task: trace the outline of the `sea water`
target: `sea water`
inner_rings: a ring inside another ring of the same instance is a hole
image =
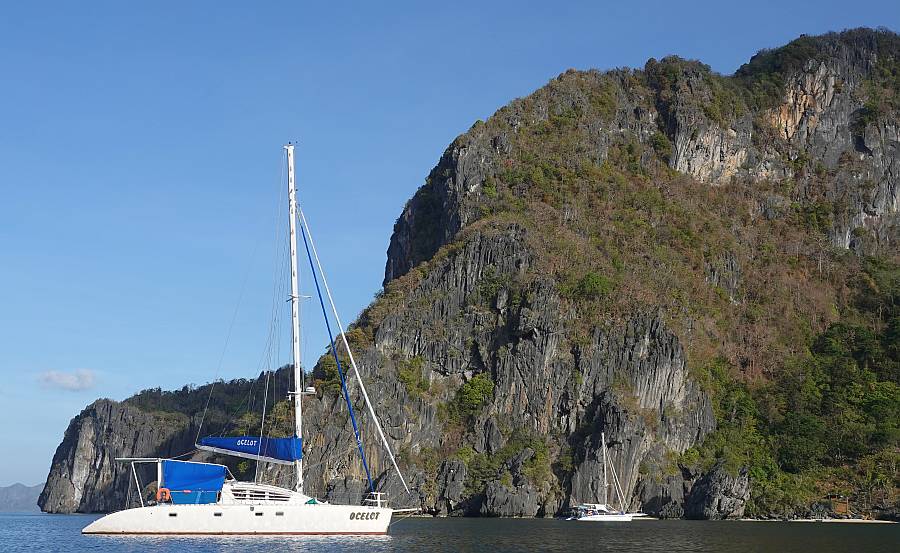
[[[98,515],[0,514],[2,533],[0,551],[59,552],[131,551],[138,552],[249,552],[292,551],[341,552],[345,551],[386,552],[549,552],[572,553],[607,551],[620,553],[697,552],[713,551],[726,553],[795,551],[823,553],[900,552],[900,524],[880,524],[767,522],[725,521],[721,522],[644,520],[624,523],[582,522],[542,519],[521,519],[455,518],[451,519],[405,518],[394,522],[387,537],[154,537],[82,536],[79,531]]]

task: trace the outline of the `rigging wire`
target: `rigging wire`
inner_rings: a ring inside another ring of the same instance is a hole
[[[195,443],[198,442],[209,406],[213,392],[218,382],[220,372],[223,360],[229,344],[234,325],[243,297],[247,281],[248,281],[252,264],[247,267],[240,290],[239,297],[231,318],[226,335],[225,343],[221,352],[213,380],[210,389],[195,439]]]
[[[271,374],[273,402],[273,413],[277,400],[279,358],[281,340],[280,325],[282,304],[278,299],[284,296],[287,288],[287,272],[283,270],[287,253],[287,243],[284,230],[282,225],[276,224],[274,230],[274,237],[275,249],[273,253],[273,275],[272,298],[269,333],[259,367],[266,371],[266,382],[262,415],[260,426],[260,442],[257,454],[261,454],[262,438],[266,438],[264,422],[266,415],[270,376]],[[285,198],[283,185],[285,167],[284,160],[284,152],[282,151],[280,161],[279,196],[276,208],[275,221],[283,221]],[[257,458],[254,482],[260,482],[260,465],[264,463],[262,478],[266,477],[266,471],[271,469],[270,465]],[[269,435],[273,431],[269,425]]]
[[[410,512],[405,516],[401,517],[396,520],[392,520],[392,522],[390,522],[388,526],[390,527],[409,518],[419,513],[415,512]]]
[[[396,471],[408,495],[412,493],[405,480],[373,408],[351,349],[347,340],[345,331],[337,310],[320,261],[302,208],[298,205],[298,212],[302,225],[304,242],[306,246],[308,257],[310,253],[310,246],[320,273],[340,334],[343,344],[346,349],[359,386],[378,433]],[[325,309],[314,270],[313,275],[324,315]],[[310,257],[310,264],[312,269],[312,257]],[[334,346],[334,341],[332,337],[332,349]],[[326,325],[328,325],[328,319],[326,315]],[[307,244],[307,234],[310,238]],[[338,363],[339,371],[341,365]],[[335,352],[335,359],[338,359]]]
[[[255,241],[243,279],[238,297],[226,334],[226,339],[219,357],[214,376],[197,431],[195,438],[195,443],[199,442],[200,435],[208,412],[212,396],[218,381],[224,359],[230,340],[235,322],[241,305],[248,280],[255,260],[256,254],[262,241],[261,237]],[[279,164],[281,172],[278,189],[281,190],[280,184],[283,179],[284,165],[281,161],[284,155],[280,156]],[[279,192],[278,202],[276,205],[276,212],[280,213],[283,196],[283,192]],[[275,234],[277,239],[279,225],[275,224]],[[277,259],[277,246],[275,256]]]
[[[311,269],[313,279],[320,303],[327,330],[330,338],[331,352],[336,363],[340,378],[343,393],[350,417],[358,449],[360,453],[363,465],[371,492],[375,490],[368,465],[356,419],[348,391],[344,374],[337,352],[333,335],[315,269],[307,238],[307,232],[306,225],[302,224],[300,233],[303,239]]]
[[[286,245],[282,244],[280,249],[277,245],[273,256],[276,276],[273,280],[273,301],[269,332],[259,366],[264,369],[266,373],[260,430],[260,437],[264,437],[266,412],[268,407],[269,383],[272,379],[273,394],[277,394],[277,375],[273,371],[273,367],[278,361],[282,335],[278,330],[279,313],[278,292],[286,289],[284,272],[277,270],[286,255]],[[304,216],[298,205],[298,209],[302,222],[301,231],[310,265],[310,269],[330,339],[331,351],[336,363],[341,379],[341,386],[352,424],[356,441],[371,492],[375,489],[363,447],[360,432],[348,389],[344,371],[338,356],[335,342],[313,262],[313,255],[321,273],[322,268]],[[227,350],[238,313],[241,306],[250,272],[260,241],[256,242],[251,257],[251,262],[248,266],[243,279],[237,303],[229,324],[224,345],[218,361],[214,380],[210,389],[197,432],[196,440],[198,442]],[[360,377],[360,373],[349,347],[343,326],[337,314],[324,272],[321,276],[345,347],[347,348],[351,363],[370,411],[372,406]],[[252,409],[256,395],[256,385],[261,380],[261,376],[252,382],[246,398],[242,400],[232,417],[234,417],[246,401],[248,409]],[[408,493],[411,493],[397,465],[377,418],[372,411],[372,416],[400,478]],[[344,452],[339,452],[335,457],[323,460],[307,468],[313,468],[330,461],[353,450],[353,445]],[[296,390],[300,390],[306,375],[301,373],[301,383],[294,383]],[[259,480],[260,462],[258,458],[254,482]],[[279,198],[278,215],[282,210],[283,192]],[[284,178],[284,164],[280,162],[281,170],[281,182]],[[276,225],[276,244],[281,243],[278,239],[279,233]],[[178,457],[193,454],[196,450]]]
[[[196,448],[192,450],[182,454],[170,457],[167,459],[176,460],[180,458],[190,456],[199,451],[201,451],[200,450]]]
[[[624,513],[626,508],[619,480],[616,472],[613,468],[612,472],[615,486],[617,495],[619,499],[620,505],[620,511]],[[612,466],[612,462],[610,459],[610,466]]]
[[[262,413],[260,424],[260,430],[258,444],[257,455],[254,479],[254,483],[258,482],[259,468],[260,462],[259,458],[261,454],[264,431],[269,383],[269,377],[272,371],[267,371],[266,374],[265,390]]]
[[[275,227],[275,238],[276,250],[273,260],[273,273],[274,277],[272,301],[272,334],[273,340],[269,353],[272,364],[281,367],[282,343],[283,334],[279,331],[283,312],[281,298],[288,296],[288,275],[290,270],[286,268],[289,255],[288,249],[288,229],[281,223],[288,208],[286,198],[288,193],[285,186],[286,174],[286,150],[281,149],[279,159],[280,175],[278,184],[279,194],[275,220],[280,222]],[[290,374],[287,378],[290,382]]]
[[[350,453],[357,448],[355,444],[352,444],[345,449],[332,454],[328,457],[314,464],[309,464],[305,467],[308,469],[315,468],[325,464],[336,462],[338,460],[342,457]]]

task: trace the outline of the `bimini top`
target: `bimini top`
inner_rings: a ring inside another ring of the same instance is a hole
[[[273,438],[254,436],[241,436],[237,437],[204,437],[196,445],[198,449],[235,456],[283,464],[292,464],[296,461],[302,459],[302,440],[296,437],[284,438]]]
[[[197,492],[219,492],[222,488],[226,477],[227,469],[224,465],[194,462],[170,460],[161,460],[162,468],[162,487],[174,490],[189,490]]]

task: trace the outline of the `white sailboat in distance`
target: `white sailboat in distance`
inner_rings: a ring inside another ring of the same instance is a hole
[[[334,534],[345,535],[386,535],[393,513],[400,511],[387,507],[382,493],[376,492],[369,471],[342,367],[337,352],[319,282],[320,277],[359,386],[375,425],[405,488],[406,483],[401,474],[370,402],[348,343],[304,216],[296,198],[294,170],[294,145],[284,146],[286,152],[289,211],[293,372],[295,391],[289,393],[294,402],[295,420],[294,436],[286,438],[272,438],[263,436],[207,437],[199,439],[196,448],[222,454],[294,466],[296,482],[294,490],[255,482],[238,482],[225,465],[154,458],[126,458],[117,460],[131,463],[135,483],[141,488],[135,464],[156,463],[158,490],[155,504],[146,506],[141,496],[141,506],[111,513],[93,522],[81,531],[86,534],[229,535],[233,534],[272,535]],[[334,504],[321,501],[303,492],[302,396],[315,390],[300,391],[302,376],[300,359],[299,296],[297,253],[298,222],[331,341],[331,349],[340,374],[342,390],[371,492],[361,505]]]
[[[625,505],[624,496],[614,467],[608,458],[605,437],[605,433],[601,433],[601,438],[603,457],[603,503],[583,503],[574,507],[570,517],[566,520],[572,520],[594,522],[629,522],[638,517],[645,517],[645,513],[637,512],[629,513],[625,511]],[[607,470],[612,473],[614,487],[619,503],[619,508],[617,509],[610,505],[608,499],[609,484],[607,474]]]

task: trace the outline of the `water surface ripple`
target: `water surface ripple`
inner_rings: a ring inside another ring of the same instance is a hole
[[[365,551],[369,553],[410,551],[430,553],[445,552],[592,552],[613,551],[618,553],[687,552],[715,551],[725,553],[806,551],[819,553],[900,552],[900,525],[766,522],[638,521],[630,523],[593,523],[535,519],[438,519],[408,518],[395,523],[387,537],[146,537],[82,536],[79,531],[97,516],[85,515],[2,514],[0,523],[5,535],[0,551],[59,552],[84,551],[132,551],[136,552],[177,551],[181,553],[204,552],[257,552],[309,550],[319,552]]]

